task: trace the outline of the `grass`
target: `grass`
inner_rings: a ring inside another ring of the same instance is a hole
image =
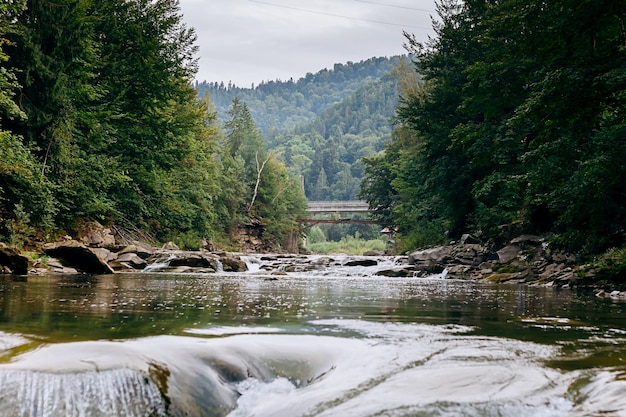
[[[364,252],[371,251],[383,251],[387,248],[385,242],[379,239],[367,240],[351,237],[347,237],[338,242],[320,242],[307,245],[307,249],[313,253],[318,254],[336,254],[340,253],[354,256],[363,255]]]

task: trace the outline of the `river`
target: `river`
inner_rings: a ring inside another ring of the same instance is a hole
[[[343,266],[348,258],[337,257],[323,269],[287,273],[266,271],[271,258],[247,257],[251,272],[177,275],[157,272],[113,275],[0,276],[0,416],[286,416],[340,416],[344,417],[405,416],[626,416],[626,304],[595,296],[591,291],[510,284],[494,284],[446,279],[444,273],[427,278],[394,278],[375,276],[376,270],[398,263],[396,258],[379,259],[376,266]],[[319,258],[312,257],[305,260],[315,265]]]

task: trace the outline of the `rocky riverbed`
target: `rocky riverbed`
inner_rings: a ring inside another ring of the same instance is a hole
[[[375,253],[360,257],[336,257],[330,256],[312,257],[289,254],[264,255],[261,273],[274,275],[321,270],[329,266],[360,267],[380,265],[375,275],[393,277],[430,277],[434,275],[450,279],[486,280],[493,282],[513,282],[562,287],[581,286],[595,281],[598,271],[584,265],[577,265],[574,255],[552,250],[543,237],[531,235],[518,236],[499,245],[487,244],[470,235],[464,235],[461,239],[448,245],[415,251],[404,256],[390,257]],[[20,275],[54,273],[119,273],[145,271],[157,271],[179,273],[243,272],[249,268],[243,254],[204,249],[193,251],[182,251],[171,242],[161,247],[154,247],[138,241],[122,241],[109,229],[101,226],[90,228],[88,232],[74,239],[68,236],[61,241],[44,245],[41,252],[28,256],[14,251],[0,244],[0,266],[4,272]],[[613,288],[607,288],[602,296],[622,297],[623,293],[615,293]]]

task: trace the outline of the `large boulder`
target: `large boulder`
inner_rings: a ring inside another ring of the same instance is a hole
[[[146,259],[154,254],[153,248],[139,242],[135,242],[122,248],[117,254],[120,255],[127,253],[133,253],[142,258],[142,259]]]
[[[205,268],[209,267],[215,270],[217,266],[217,262],[216,258],[211,257],[204,254],[200,252],[184,252],[180,251],[182,252],[177,253],[175,258],[171,259],[168,266],[174,267],[181,266],[194,267]]]
[[[450,259],[450,255],[452,251],[452,246],[440,246],[434,248],[416,251],[408,255],[408,262],[415,265],[420,264],[437,264],[446,263]]]
[[[508,245],[497,251],[498,259],[500,263],[508,263],[520,254],[521,250],[520,246],[512,245]]]
[[[65,266],[72,267],[81,272],[102,274],[109,273],[114,273],[114,270],[109,266],[107,262],[100,258],[96,252],[92,249],[87,247],[79,242],[71,240],[69,241],[53,243],[46,245],[45,249],[45,253],[50,256],[57,258]]]
[[[223,256],[220,258],[221,264],[222,262],[223,271],[228,272],[244,272],[248,270],[247,265],[244,261],[239,258],[230,256]]]
[[[14,250],[7,247],[3,244],[0,244],[0,270],[4,269],[13,274],[24,275],[28,273],[29,261],[27,257],[20,254]]]
[[[124,264],[131,266],[133,269],[137,269],[141,270],[147,266],[147,261],[142,258],[135,253],[127,252],[122,254],[117,257],[117,261],[123,265]]]
[[[415,276],[416,272],[415,268],[409,267],[393,268],[379,271],[374,274],[380,276],[393,277],[411,277]]]

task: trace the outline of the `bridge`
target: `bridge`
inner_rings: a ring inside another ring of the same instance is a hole
[[[312,214],[325,213],[369,213],[369,207],[367,202],[359,200],[353,200],[349,201],[308,201],[308,213]]]
[[[350,201],[309,201],[307,211],[311,217],[317,214],[331,214],[335,213],[339,214],[354,213],[369,213],[369,207],[366,201],[352,200]],[[296,219],[296,222],[303,223],[309,223],[309,227],[319,223],[361,224],[376,224],[376,222],[368,220],[355,220],[350,218],[330,219],[320,219],[308,218],[306,219]]]

